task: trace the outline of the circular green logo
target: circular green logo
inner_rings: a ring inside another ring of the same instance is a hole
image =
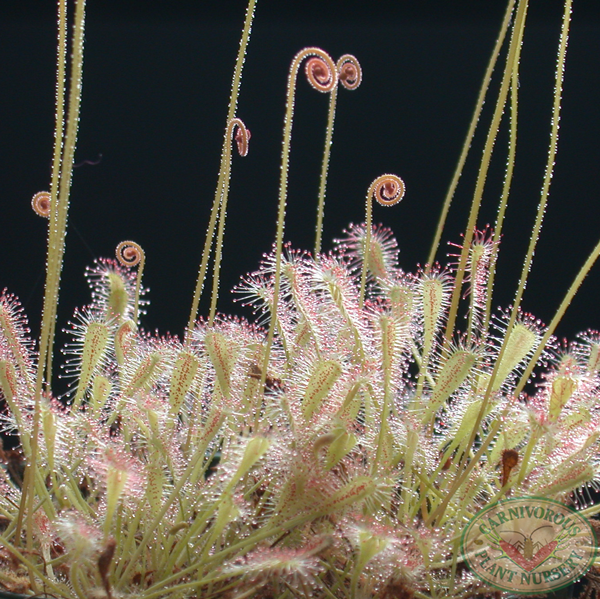
[[[466,564],[475,575],[495,588],[520,594],[546,593],[566,586],[581,578],[591,566],[596,554],[596,540],[594,532],[587,519],[568,506],[555,501],[536,497],[524,497],[499,501],[489,506],[472,518],[462,536],[461,549]]]

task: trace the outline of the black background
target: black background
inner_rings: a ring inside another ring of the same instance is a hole
[[[324,239],[325,250],[346,225],[364,219],[364,195],[373,178],[390,171],[404,178],[408,190],[402,204],[390,209],[375,207],[374,220],[392,228],[399,240],[401,266],[410,272],[425,261],[443,199],[461,149],[477,94],[504,13],[504,1],[324,1],[314,2],[262,0],[258,3],[237,112],[252,132],[249,156],[234,158],[219,309],[249,316],[249,312],[231,301],[230,289],[244,273],[254,270],[274,239],[287,67],[295,53],[304,46],[320,46],[336,58],[344,53],[356,54],[365,72],[362,86],[355,92],[340,91],[329,182]],[[90,302],[82,271],[98,256],[112,256],[119,240],[134,239],[146,249],[145,285],[150,287],[151,306],[142,323],[146,329],[180,334],[186,325],[216,182],[232,74],[244,16],[244,2],[124,2],[92,0],[88,3],[82,110],[76,162],[102,160],[95,166],[84,164],[75,169],[59,321],[65,327],[74,307]],[[35,332],[39,324],[45,259],[46,223],[30,211],[30,197],[48,187],[52,154],[55,72],[55,8],[53,2],[27,1],[0,4],[0,204],[1,208],[0,284],[21,298]],[[597,3],[575,2],[568,57],[558,158],[547,214],[523,307],[548,323],[581,264],[600,237],[598,164],[600,160],[600,10]],[[532,0],[526,32],[520,82],[520,125],[515,178],[503,239],[495,306],[512,302],[541,188],[550,127],[553,81],[562,9],[560,1]],[[313,248],[317,191],[328,99],[300,80],[293,134],[286,238],[299,248]],[[588,327],[600,328],[597,300],[600,289],[600,268],[598,264],[571,307],[558,333],[570,336]],[[485,132],[481,127],[457,194],[439,260],[445,261],[446,241],[460,242]],[[479,226],[493,221],[506,158],[506,126],[503,122]],[[494,101],[487,101],[482,124],[487,127]]]

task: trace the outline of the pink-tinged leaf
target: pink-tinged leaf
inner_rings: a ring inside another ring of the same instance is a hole
[[[551,393],[549,403],[549,418],[550,422],[557,422],[559,416],[563,408],[569,400],[577,388],[577,382],[570,377],[566,376],[558,376],[552,381]]]
[[[467,350],[457,350],[449,357],[443,366],[441,371],[437,378],[425,415],[423,422],[428,422],[447,399],[463,384],[476,361],[477,357],[475,353]]]
[[[438,327],[439,327],[444,310],[447,303],[448,292],[446,288],[445,280],[440,275],[432,275],[425,278],[422,283],[423,330],[423,357],[428,356],[432,349]]]
[[[498,367],[496,377],[493,386],[493,391],[499,390],[503,383],[509,375],[536,347],[540,339],[540,335],[535,331],[530,329],[523,323],[517,322],[510,333],[502,359]]]
[[[120,326],[115,335],[114,342],[116,360],[119,366],[123,365],[134,343],[134,338],[133,336],[137,328],[134,322],[130,320],[127,320]]]
[[[358,476],[353,480],[324,500],[315,511],[320,516],[339,510],[347,506],[365,499],[376,491],[377,486],[375,482],[371,477],[365,476]]]
[[[349,389],[342,405],[337,413],[337,417],[341,420],[347,422],[354,422],[358,416],[362,402],[359,392],[364,383],[363,381],[358,381]]]
[[[109,290],[108,291],[107,312],[106,319],[116,318],[118,321],[122,319],[126,313],[130,298],[127,289],[127,282],[123,276],[118,272],[114,270],[108,270],[107,277]]]
[[[338,434],[330,444],[328,448],[325,464],[325,468],[329,470],[335,466],[356,446],[357,438],[355,435],[343,430],[338,432]]]
[[[13,359],[11,360],[18,370],[20,375],[27,383],[29,387],[33,386],[30,369],[30,354],[28,344],[30,343],[28,336],[29,331],[26,327],[26,320],[22,314],[22,310],[19,303],[13,298],[4,294],[0,294],[0,341],[5,340],[3,344],[8,350],[9,355],[12,354]]]
[[[310,378],[302,400],[302,408],[303,414],[306,420],[310,420],[320,407],[323,401],[327,396],[342,373],[342,367],[338,362],[331,360],[326,360],[317,362]]]
[[[96,369],[101,362],[105,355],[109,334],[109,330],[107,324],[96,322],[90,322],[85,333],[82,351],[79,378],[75,397],[73,403],[74,408],[79,406],[90,383],[93,375]]]
[[[561,463],[558,467],[552,469],[548,474],[550,475],[547,480],[537,485],[533,485],[529,488],[531,492],[544,497],[551,497],[561,493],[572,491],[586,483],[592,480],[596,477],[596,469],[592,464],[576,462]]]
[[[237,359],[238,349],[237,344],[227,338],[223,335],[215,331],[208,331],[204,339],[207,352],[215,369],[218,383],[222,393],[225,398],[229,398],[231,391],[231,376]]]
[[[588,370],[591,372],[596,372],[600,371],[600,343],[596,342],[592,342],[590,345],[590,351],[587,364]]]
[[[139,365],[128,383],[123,393],[126,397],[134,395],[136,391],[149,387],[159,372],[162,362],[162,355],[158,352],[153,352],[147,356]]]
[[[179,413],[183,404],[185,397],[189,390],[192,384],[199,367],[199,361],[196,356],[186,351],[181,351],[178,356],[171,375],[169,390],[169,400],[171,407],[171,413],[174,417]]]
[[[228,486],[228,488],[232,489],[242,477],[246,475],[250,470],[260,459],[267,451],[270,446],[270,441],[264,437],[253,437],[247,444],[241,461],[237,469]]]
[[[153,517],[159,512],[162,505],[163,497],[163,491],[165,484],[165,475],[161,459],[163,458],[158,451],[153,450],[150,460],[146,467],[147,478],[146,493],[146,497]]]
[[[16,402],[16,397],[18,397],[18,383],[14,367],[11,363],[1,359],[0,364],[0,390],[14,417],[20,429],[22,428],[22,421],[20,409]]]
[[[100,375],[96,375],[93,379],[90,403],[94,412],[97,412],[103,408],[110,394],[112,387],[110,380],[104,376]]]
[[[223,412],[220,408],[212,407],[208,416],[202,427],[200,438],[202,442],[207,445],[218,433],[225,420],[225,416]]]

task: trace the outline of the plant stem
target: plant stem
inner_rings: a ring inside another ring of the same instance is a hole
[[[236,115],[238,98],[241,85],[242,73],[254,15],[255,7],[257,0],[249,0],[241,39],[235,66],[227,117],[227,125],[224,136],[219,175],[202,257],[192,303],[190,314],[186,331],[185,342],[187,348],[191,342],[193,329],[198,313],[199,304],[204,284],[210,251],[223,190],[228,161],[227,149],[231,144],[229,130],[229,124]]]
[[[432,268],[439,245],[449,209],[465,165],[468,153],[471,147],[490,83],[493,72],[495,67],[511,21],[512,14],[516,0],[511,0],[508,5],[499,34],[488,65],[486,71],[466,138],[463,144],[462,151],[444,202],[426,265],[426,271],[429,272]]]
[[[511,80],[512,72],[516,69],[519,62],[528,4],[528,0],[521,0],[518,5],[507,58],[501,85],[482,156],[477,180],[469,216],[464,235],[464,241],[457,268],[445,335],[445,341],[449,342],[453,334],[467,261],[478,215],[493,151],[506,103]]]

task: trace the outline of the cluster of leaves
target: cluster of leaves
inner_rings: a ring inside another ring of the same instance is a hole
[[[369,248],[365,301],[361,289],[366,227],[352,227],[333,253],[315,257],[288,249],[282,261],[278,303],[274,301],[275,256],[270,256],[236,290],[260,314],[257,326],[230,317],[218,317],[211,327],[200,321],[185,341],[151,335],[137,329],[138,285],[134,272],[112,261],[99,261],[88,273],[93,302],[75,315],[65,371],[72,379],[70,395],[61,402],[45,396],[38,430],[33,426],[35,355],[18,302],[6,294],[0,298],[0,392],[6,404],[5,429],[18,433],[26,459],[30,457],[34,434],[40,449],[35,479],[36,505],[24,538],[22,485],[15,468],[0,473],[0,517],[3,523],[0,580],[8,589],[43,591],[59,597],[267,597],[466,597],[488,592],[462,565],[457,543],[467,521],[487,503],[507,495],[536,495],[568,502],[583,485],[593,485],[598,475],[600,380],[600,335],[590,331],[568,347],[549,341],[538,358],[544,327],[529,315],[520,315],[509,328],[507,312],[490,319],[486,307],[488,277],[496,248],[486,234],[475,235],[467,268],[471,289],[466,333],[444,336],[455,272],[451,267],[406,274],[397,267],[397,245],[388,230],[374,227]],[[531,359],[545,367],[529,394],[520,391]],[[261,325],[274,319],[276,331],[270,348]]]

